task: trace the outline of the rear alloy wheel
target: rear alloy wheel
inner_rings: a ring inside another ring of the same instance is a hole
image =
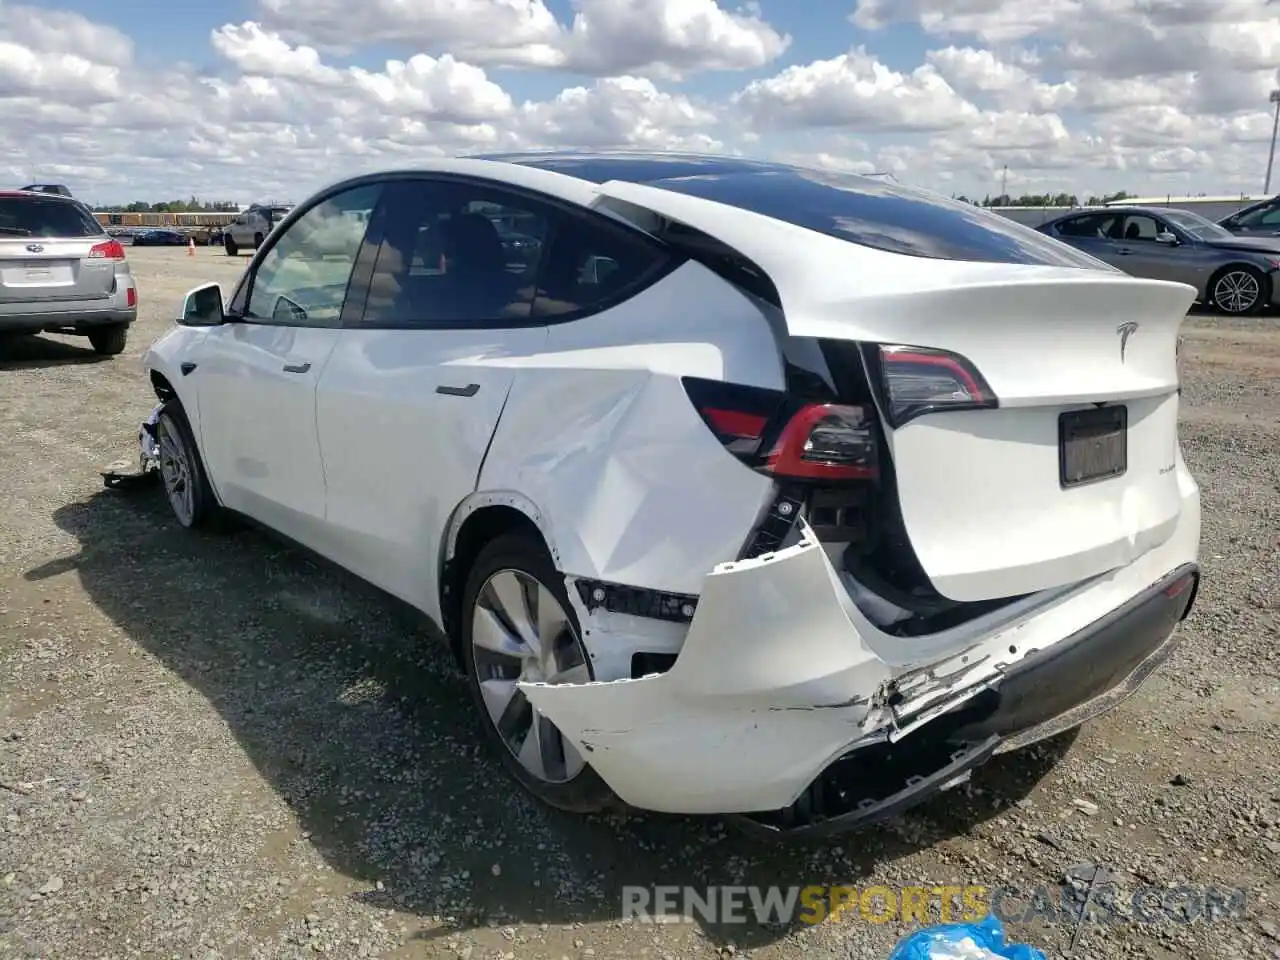
[[[1212,301],[1217,308],[1224,313],[1235,315],[1244,315],[1252,312],[1262,305],[1265,279],[1259,272],[1250,267],[1232,267],[1214,279],[1211,291]]]
[[[524,534],[496,539],[483,549],[471,571],[464,594],[461,633],[468,681],[480,715],[481,726],[505,766],[528,791],[548,805],[573,812],[595,812],[609,806],[615,797],[577,750],[546,717],[536,710],[517,686],[518,682],[583,683],[593,680],[587,655],[560,576],[543,546]]]
[[[106,356],[121,354],[126,346],[128,333],[128,324],[121,323],[94,328],[88,332],[88,338],[92,347],[96,353]]]
[[[238,247],[234,239],[229,235],[224,235],[224,248],[227,255],[233,257],[238,255]]]
[[[180,404],[170,401],[161,412],[156,427],[156,434],[159,451],[159,469],[167,499],[179,524],[187,529],[202,525],[216,509],[216,503],[210,486],[191,430]]]

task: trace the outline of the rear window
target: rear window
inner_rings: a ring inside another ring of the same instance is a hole
[[[974,206],[900,185],[866,177],[790,168],[654,180],[653,186],[734,206],[861,245],[900,254],[937,259],[1100,268],[1098,261],[1026,226]]]
[[[0,196],[0,236],[63,237],[90,237],[102,235],[104,231],[96,219],[77,203],[45,196],[10,196]]]

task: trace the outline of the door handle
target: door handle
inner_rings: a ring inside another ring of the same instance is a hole
[[[308,372],[311,367],[310,361],[299,364],[287,364],[283,366],[283,371],[289,373],[296,373],[300,374]]]
[[[462,387],[447,385],[441,385],[436,387],[437,394],[465,397],[474,397],[480,388],[480,384],[472,383]]]

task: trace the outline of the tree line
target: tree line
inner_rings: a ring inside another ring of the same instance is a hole
[[[972,199],[962,194],[952,198],[981,207],[1025,206],[1030,207],[1060,207],[1101,206],[1111,202],[1127,199],[1132,195],[1122,190],[1114,193],[1101,196],[1091,195],[1082,205],[1077,195],[1065,193],[1051,194],[1024,194],[1016,197],[1005,194],[998,196],[987,195],[981,200]],[[240,206],[232,200],[204,201],[193,195],[187,200],[175,200],[156,202],[136,200],[126,205],[91,205],[94,212],[115,213],[174,213],[207,211],[212,212],[238,212]]]
[[[114,204],[95,204],[91,206],[92,212],[115,213],[172,213],[195,212],[238,212],[240,205],[230,200],[204,201],[193,195],[187,200],[176,200],[157,202],[151,202],[136,200],[126,205]]]
[[[1014,206],[1037,207],[1057,207],[1102,206],[1112,202],[1129,199],[1132,195],[1124,190],[1102,196],[1090,195],[1082,205],[1075,194],[1060,193],[1055,195],[1047,194],[1026,194],[1015,197],[1006,194],[994,197],[988,195],[980,201],[972,199],[964,195],[953,196],[954,199],[981,207],[999,207]]]

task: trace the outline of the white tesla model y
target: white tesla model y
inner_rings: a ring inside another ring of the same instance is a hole
[[[246,515],[422,610],[443,625],[468,676],[483,729],[515,779],[550,805],[585,812],[618,802],[659,812],[733,814],[764,834],[828,831],[870,822],[954,785],[989,757],[1071,729],[1121,700],[1167,657],[1198,589],[1199,491],[1179,452],[1176,341],[1193,288],[1130,277],[1046,236],[971,206],[883,181],[730,158],[560,153],[444,160],[339,182],[296,207],[256,254],[234,291],[198,287],[144,361],[161,404],[150,425],[165,489],[180,524],[194,527],[219,509]]]

